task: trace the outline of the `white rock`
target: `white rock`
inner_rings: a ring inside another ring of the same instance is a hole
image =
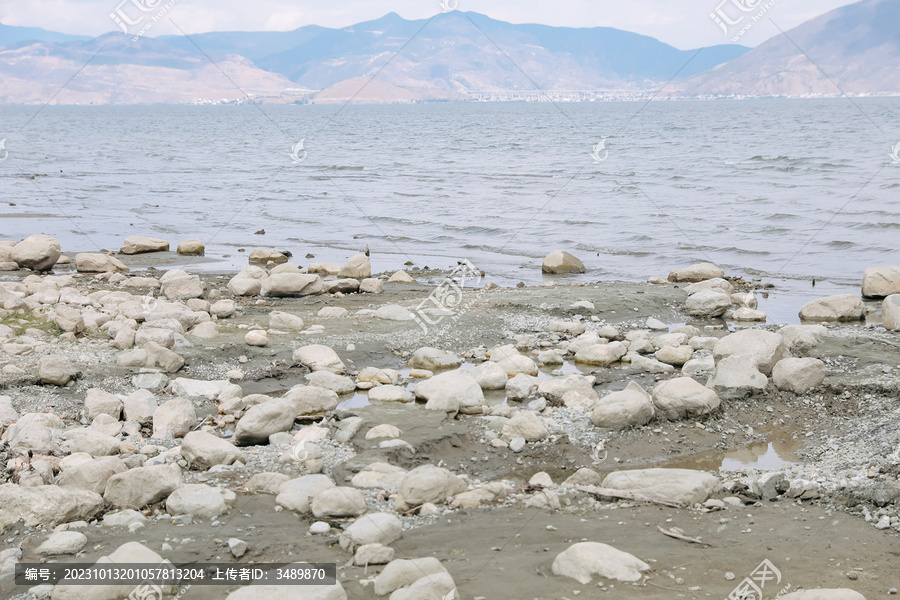
[[[372,388],[368,392],[368,398],[370,402],[414,402],[415,396],[404,388],[400,386],[390,385],[383,385]]]
[[[321,388],[332,391],[338,394],[346,394],[353,393],[356,389],[356,385],[350,377],[335,374],[329,371],[316,371],[305,376],[310,386]]]
[[[333,487],[320,491],[311,502],[311,509],[316,519],[328,518],[358,516],[366,512],[367,508],[365,498],[360,490],[352,487]]]
[[[130,236],[125,239],[120,250],[122,254],[131,255],[145,253],[165,251],[169,251],[169,243],[164,240],[140,236]]]
[[[399,488],[408,471],[400,467],[381,462],[377,462],[369,465],[351,478],[351,485],[358,488],[369,489],[379,489],[391,492],[396,492]]]
[[[215,465],[230,465],[242,458],[242,454],[240,450],[226,440],[204,431],[192,431],[185,436],[180,447],[180,455],[192,465],[201,469],[208,469]]]
[[[374,588],[375,596],[386,596],[402,588],[408,587],[423,577],[447,574],[446,570],[436,558],[431,557],[410,560],[398,559],[389,563],[375,579]]]
[[[682,377],[661,382],[656,385],[652,391],[653,402],[660,415],[672,421],[690,417],[696,417],[708,414],[714,411],[719,407],[721,402],[715,391],[706,387],[689,377]]]
[[[769,375],[777,362],[789,355],[788,345],[780,334],[762,330],[752,329],[746,329],[726,336],[719,340],[714,349],[714,357],[717,362],[725,358],[737,355],[749,356],[758,370],[765,375]]]
[[[734,355],[723,359],[717,363],[715,371],[706,386],[713,389],[721,399],[729,400],[745,398],[754,394],[765,392],[768,382],[768,378],[755,367],[755,358],[747,355]]]
[[[644,425],[652,419],[655,413],[654,405],[651,397],[637,382],[631,381],[624,390],[612,393],[598,400],[593,409],[590,421],[596,426],[612,430],[617,430]]]
[[[83,533],[75,531],[59,531],[52,534],[34,550],[35,554],[43,556],[71,554],[75,554],[81,550],[87,543],[87,538]]]
[[[338,273],[338,277],[344,278],[363,279],[371,277],[371,264],[369,258],[363,254],[357,254],[349,259],[346,264],[342,267]]]
[[[381,424],[370,429],[366,434],[365,439],[370,440],[385,438],[398,438],[403,432],[396,426],[389,424]]]
[[[487,361],[471,370],[482,390],[494,390],[505,389],[509,377],[504,369],[495,362]]]
[[[629,553],[624,552],[605,544],[593,542],[582,542],[574,544],[555,557],[552,567],[553,575],[569,577],[584,585],[590,583],[593,576],[598,574],[601,578],[627,582],[635,582],[640,580],[645,572],[650,572],[650,566]]]
[[[528,442],[535,442],[543,440],[549,436],[549,432],[546,426],[539,416],[531,411],[524,410],[518,412],[503,425],[502,430],[502,437],[507,440],[521,437]]]
[[[627,352],[627,347],[621,342],[616,341],[605,344],[597,344],[578,351],[575,355],[575,362],[584,364],[595,365],[608,365],[619,361]]]
[[[651,498],[665,500],[690,506],[706,501],[719,484],[716,477],[706,472],[684,469],[651,468],[651,469],[619,471],[611,473],[604,479],[602,487],[643,494]]]
[[[269,341],[267,332],[263,330],[253,330],[246,333],[244,340],[247,345],[255,347],[264,347],[268,345]]]
[[[174,516],[181,515],[190,515],[201,518],[212,519],[226,512],[235,499],[235,492],[201,484],[186,484],[173,491],[166,501],[166,509],[169,514]]]
[[[816,589],[804,590],[787,594],[779,598],[782,600],[866,600],[863,595],[853,590],[843,588],[841,589]]]
[[[399,511],[404,507],[411,507],[418,506],[426,502],[441,504],[454,495],[466,491],[467,487],[466,483],[451,472],[445,469],[426,464],[408,472],[401,483],[395,502]]]
[[[375,544],[388,545],[401,538],[402,524],[397,516],[387,513],[370,513],[359,518],[346,528],[339,536],[339,542],[342,549],[352,552],[357,547],[369,544]]]
[[[900,266],[890,266],[888,267],[877,267],[866,269],[864,273],[862,285],[862,296],[870,298],[881,298],[895,294],[900,294]]]
[[[884,299],[882,303],[882,320],[885,328],[891,331],[895,331],[900,330],[900,294],[892,294]]]
[[[799,315],[801,320],[808,321],[856,321],[861,320],[865,317],[866,311],[865,305],[859,297],[851,295],[833,295],[814,300],[804,305],[801,309]]]
[[[167,498],[173,491],[182,485],[181,469],[176,464],[169,464],[135,468],[112,476],[108,479],[103,498],[114,507],[139,509]]]
[[[454,415],[458,412],[465,414],[477,414],[481,412],[484,401],[483,391],[474,376],[467,370],[458,369],[439,374],[429,379],[419,382],[413,389],[413,393],[416,397],[426,400],[426,409],[446,412]]]
[[[461,365],[461,359],[455,354],[430,347],[423,347],[415,351],[408,362],[409,366],[414,368],[432,370],[430,371],[449,369],[455,369]]]
[[[295,273],[276,273],[267,277],[261,282],[260,294],[265,297],[300,297],[325,293],[325,288],[322,280],[318,275]]]
[[[379,544],[366,544],[358,548],[354,557],[354,563],[359,566],[376,565],[386,564],[394,560],[395,552],[393,548]]]
[[[153,413],[153,438],[163,438],[168,436],[177,437],[182,437],[190,431],[197,423],[197,416],[192,403],[188,399],[174,398],[159,406]]]
[[[295,512],[306,513],[310,511],[310,501],[323,491],[336,487],[334,483],[328,476],[320,474],[306,475],[288,481],[280,485],[275,501],[278,505]]]
[[[513,401],[521,401],[533,397],[537,394],[540,380],[538,378],[523,374],[519,374],[509,379],[505,387],[507,398]]]
[[[717,289],[711,289],[698,292],[688,297],[685,303],[685,313],[691,316],[702,318],[711,318],[723,315],[731,306],[731,299],[729,295]]]
[[[335,351],[328,347],[323,345],[306,345],[294,351],[293,356],[294,361],[309,367],[314,371],[325,370],[340,374],[345,372],[346,367]]]
[[[774,384],[779,390],[790,391],[800,394],[807,393],[821,386],[826,376],[826,367],[823,361],[813,358],[785,358],[776,364],[772,374]]]
[[[51,270],[61,256],[59,241],[53,237],[37,234],[28,237],[14,246],[9,254],[9,258],[21,268],[26,268],[38,271]]]
[[[683,269],[675,270],[671,271],[668,277],[668,281],[673,282],[697,282],[717,278],[722,278],[725,272],[720,268],[710,263],[699,263]]]
[[[799,357],[806,356],[822,343],[823,340],[829,336],[828,329],[821,325],[790,325],[780,328],[777,333],[783,337],[791,354]]]
[[[290,430],[297,415],[295,406],[290,400],[282,398],[265,402],[252,407],[241,417],[235,429],[234,440],[237,445],[266,444],[270,435],[276,433]]]
[[[582,261],[566,251],[553,251],[544,258],[542,265],[542,272],[551,274],[574,273],[585,273],[586,269]]]
[[[305,417],[322,414],[335,409],[340,402],[338,395],[335,391],[315,386],[295,386],[286,393],[283,398],[292,402],[295,408],[295,413],[297,417]]]

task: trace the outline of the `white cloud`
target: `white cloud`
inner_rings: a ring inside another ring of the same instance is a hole
[[[497,19],[518,23],[539,23],[561,26],[608,26],[648,35],[683,49],[730,42],[708,16],[721,0],[631,0],[627,2],[608,0],[565,0],[561,2],[510,0],[459,0],[458,9],[482,13]],[[440,12],[439,0],[346,0],[338,6],[317,0],[179,0],[167,15],[187,33],[211,31],[291,30],[305,25],[314,24],[331,27],[343,27],[362,21],[376,19],[393,10],[406,18],[426,18]],[[35,26],[51,30],[90,35],[117,30],[109,15],[123,0],[0,0],[0,22],[8,25]],[[767,15],[785,30],[796,26],[808,19],[849,3],[854,0],[779,0]],[[757,23],[740,41],[746,45],[755,45],[779,32],[767,18]],[[179,32],[166,18],[155,24],[149,34],[154,36]]]

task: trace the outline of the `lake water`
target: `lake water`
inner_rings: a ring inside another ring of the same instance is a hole
[[[553,104],[546,103],[446,104],[374,106],[200,106],[0,107],[0,134],[10,155],[0,166],[0,239],[17,239],[40,231],[60,238],[64,251],[117,249],[126,235],[143,234],[177,241],[193,237],[206,241],[208,257],[225,259],[201,268],[233,271],[247,264],[238,248],[265,247],[290,250],[301,265],[307,252],[322,260],[339,262],[370,245],[375,271],[399,269],[409,259],[419,266],[449,267],[465,257],[486,271],[490,281],[541,283],[541,258],[554,249],[567,249],[583,259],[589,272],[575,280],[639,280],[699,261],[714,261],[731,274],[761,275],[800,302],[803,298],[857,289],[865,267],[900,263],[900,164],[891,163],[890,148],[900,140],[900,98],[854,100],[839,99]],[[296,164],[289,153],[301,138],[305,145]],[[593,146],[605,137],[605,148],[591,158]]]

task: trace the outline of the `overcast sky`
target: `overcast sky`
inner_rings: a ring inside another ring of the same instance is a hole
[[[583,27],[610,26],[651,36],[682,49],[731,42],[710,17],[722,0],[446,0],[460,10],[479,12],[494,18],[516,23],[541,23],[550,25]],[[330,2],[322,0],[124,0],[126,10],[132,2],[145,2],[152,6],[174,2],[167,15],[186,32],[272,30],[286,31],[310,24],[339,27],[377,18],[393,10],[406,18],[426,18],[440,12],[439,0],[339,0]],[[30,26],[76,34],[95,35],[118,29],[109,16],[123,0],[0,0],[0,22],[7,25]],[[733,2],[753,6],[774,3],[764,18],[757,22],[739,41],[745,45],[754,46],[778,33],[769,18],[785,30],[854,0],[724,0],[726,14],[735,13]],[[153,36],[178,32],[165,17],[157,23],[148,34]]]

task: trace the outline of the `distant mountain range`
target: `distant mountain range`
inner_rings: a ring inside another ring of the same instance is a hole
[[[741,45],[720,45],[685,52],[649,37],[610,28],[571,28],[505,23],[477,13],[453,11],[427,20],[406,20],[391,12],[383,18],[339,29],[311,25],[289,32],[222,32],[137,39],[115,32],[95,38],[0,25],[0,103],[41,103],[52,97],[75,72],[79,73],[54,99],[54,103],[170,103],[238,101],[247,93],[266,102],[341,102],[353,97],[365,81],[376,76],[355,102],[404,102],[469,99],[476,92],[544,90],[616,90],[627,93],[657,90],[677,74],[666,93],[671,96],[788,95],[835,93],[834,87],[786,36],[777,36],[751,51]],[[788,32],[789,37],[850,93],[900,93],[900,39],[893,26],[900,21],[900,0],[865,0],[819,17]]]
[[[701,95],[794,96],[851,94],[855,95],[900,94],[900,0],[865,0],[858,3],[839,8],[807,22],[781,35],[777,35],[740,57],[674,87],[677,94],[692,96]]]

